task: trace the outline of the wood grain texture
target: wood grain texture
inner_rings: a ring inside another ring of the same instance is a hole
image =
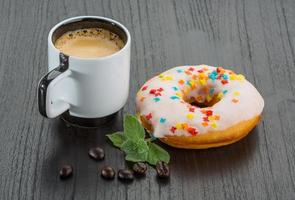
[[[295,0],[194,0],[163,0],[159,1],[149,0],[130,1],[104,0],[41,0],[0,0],[0,196],[0,200],[51,199],[106,199],[110,200],[129,199],[268,199],[295,199],[295,29]],[[158,181],[155,177],[155,171],[150,167],[146,178],[137,180],[130,184],[123,184],[117,181],[103,181],[98,172],[98,168],[108,164],[118,168],[126,166],[122,153],[115,149],[105,142],[105,134],[122,129],[122,116],[127,113],[134,113],[134,101],[135,93],[144,82],[155,74],[177,65],[200,64],[221,65],[244,74],[255,85],[265,98],[266,104],[262,123],[254,129],[250,135],[241,141],[227,147],[205,150],[179,150],[162,145],[172,154],[170,180],[166,182]],[[131,81],[129,101],[113,122],[97,130],[84,130],[68,128],[58,119],[51,120],[45,119],[38,112],[36,98],[36,87],[39,79],[47,70],[47,34],[51,27],[60,20],[77,15],[100,15],[116,19],[128,27],[132,36],[132,52]],[[106,160],[98,163],[88,159],[87,149],[95,145],[101,145],[106,150]],[[74,165],[74,175],[72,179],[63,182],[59,180],[57,172],[59,166],[65,162]]]

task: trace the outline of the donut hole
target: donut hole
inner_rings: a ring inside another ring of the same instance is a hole
[[[190,104],[190,105],[201,108],[205,108],[209,106],[207,104],[195,101],[192,101],[188,103]]]
[[[217,103],[222,99],[222,97],[219,92],[209,92],[211,91],[215,91],[215,88],[211,87],[204,87],[193,90],[192,90],[186,93],[188,94],[186,96],[184,92],[183,100],[192,106],[200,108],[205,108],[214,106]]]
[[[193,106],[200,108],[205,108],[214,106],[214,105],[222,99],[218,98],[217,99],[217,95],[214,95],[211,100],[207,101],[209,100],[199,101],[194,98],[193,97],[188,100],[189,101],[185,100],[186,103],[188,103]]]

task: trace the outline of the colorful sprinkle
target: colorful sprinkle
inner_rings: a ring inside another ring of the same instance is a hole
[[[231,74],[229,77],[230,80],[244,80],[245,78],[243,75],[239,74]]]
[[[200,85],[204,86],[205,84],[206,86],[206,81],[204,79],[200,79],[199,81]]]
[[[184,79],[183,81],[182,79],[177,82],[182,85],[184,84]]]
[[[194,117],[195,116],[191,113],[189,113],[185,116],[189,119],[193,119]]]
[[[175,87],[172,87],[175,92],[176,90],[177,92],[178,88],[174,86]]]
[[[206,98],[207,102],[210,102],[212,99],[213,98],[209,95],[207,95]]]
[[[171,76],[164,76],[160,79],[163,81],[169,81],[173,80],[173,77]]]
[[[189,83],[191,87],[195,87],[196,83],[196,81],[192,80],[190,80]]]
[[[178,129],[176,127],[172,126],[170,129],[171,132],[174,133],[176,133],[174,132]]]
[[[204,79],[208,76],[204,73],[200,73],[199,76],[200,79]]]
[[[222,77],[225,81],[226,80],[228,79],[228,75],[224,74],[223,73]]]
[[[164,89],[161,87],[157,89],[158,92],[162,92]]]
[[[195,108],[194,107],[190,107],[189,110],[189,112],[194,112],[195,110]]]
[[[158,97],[156,97],[152,99],[156,102],[159,102],[160,100],[160,98]]]
[[[145,97],[141,97],[140,100],[142,103],[144,101]]]
[[[211,116],[213,113],[213,111],[211,110],[207,110],[206,113],[207,116]]]
[[[184,129],[184,130],[188,128],[188,124],[186,123],[182,123],[182,129]]]
[[[206,127],[207,126],[209,125],[208,122],[202,122],[202,126]]]
[[[149,114],[145,116],[147,120],[150,120],[152,118],[152,114],[150,112]]]
[[[191,80],[197,80],[198,78],[198,76],[194,74],[193,74],[191,78],[193,79]]]
[[[240,74],[237,75],[237,80],[244,80],[245,79],[244,75]]]
[[[171,96],[170,99],[175,100],[179,99],[179,97],[177,96]]]
[[[238,99],[234,98],[232,100],[233,103],[238,103],[240,101]]]
[[[217,128],[217,124],[216,123],[212,123],[211,126],[213,128]]]
[[[151,89],[149,93],[154,95],[155,97],[160,96],[161,96],[161,92],[165,89],[161,88],[157,88],[159,89]]]
[[[149,86],[144,86],[143,88],[142,86],[142,91],[145,91],[148,87]]]
[[[236,80],[236,75],[231,74],[229,77],[230,80]]]
[[[209,115],[208,120],[211,121],[215,120],[215,117],[214,116],[210,116]]]
[[[157,92],[156,89],[151,89],[149,93],[151,94],[155,94]]]
[[[187,70],[186,69],[185,74],[189,75],[193,74],[189,71]]]
[[[160,123],[165,123],[166,122],[166,118],[160,118]]]
[[[182,73],[184,71],[180,69],[175,70],[179,73]]]
[[[214,81],[215,80],[217,79],[218,73],[216,71],[212,71],[209,75],[209,78]]]
[[[190,134],[194,136],[198,134],[197,130],[196,129],[192,127],[188,127],[187,130]]]
[[[221,73],[222,69],[223,71],[222,67],[217,67],[217,72],[220,73]]]
[[[168,76],[164,78],[166,79],[165,80],[169,81],[173,80],[173,77],[172,76]]]
[[[240,92],[236,91],[232,94],[235,96],[239,96],[240,94]]]
[[[178,123],[175,125],[176,129],[182,129],[182,124],[180,123]]]
[[[180,92],[176,92],[175,95],[179,97],[182,97],[182,93]]]
[[[190,90],[191,91],[189,87],[185,87],[183,90],[184,95],[185,94],[189,94]]]
[[[210,88],[209,93],[211,96],[214,94],[214,88]]]
[[[220,99],[223,97],[224,93],[223,92],[219,92],[221,93],[218,93],[217,98]]]
[[[189,70],[190,71],[194,71],[194,68],[193,67],[189,67],[188,71]]]
[[[220,82],[224,85],[228,83],[228,80],[223,80]]]
[[[209,78],[213,81],[215,81],[217,77],[211,74],[210,73]]]

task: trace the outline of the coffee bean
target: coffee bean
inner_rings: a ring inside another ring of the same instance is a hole
[[[73,167],[70,165],[63,165],[60,170],[59,173],[61,179],[66,179],[72,176],[73,172]]]
[[[105,156],[104,151],[102,148],[98,147],[93,147],[95,148],[91,148],[88,153],[91,158],[98,161],[99,160],[103,160]]]
[[[159,178],[168,178],[170,176],[170,172],[168,164],[164,163],[166,162],[160,161],[158,163],[157,161],[156,167],[156,171]]]
[[[139,162],[134,164],[132,170],[133,168],[134,173],[138,175],[145,175],[145,174],[147,170],[147,165],[145,163]]]
[[[106,179],[112,179],[114,178],[116,173],[114,169],[111,167],[108,166],[101,169],[101,176]]]
[[[120,169],[118,172],[118,177],[120,180],[127,181],[133,181],[134,177],[133,172],[127,169]]]

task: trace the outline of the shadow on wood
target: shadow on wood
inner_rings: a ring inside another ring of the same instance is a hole
[[[121,123],[121,111],[112,120],[101,127],[89,129],[72,127],[67,125],[65,122],[60,119],[54,121],[51,132],[54,138],[55,144],[54,151],[43,161],[42,176],[42,187],[45,187],[44,190],[49,190],[53,192],[57,190],[67,190],[67,187],[74,187],[75,179],[79,179],[79,183],[86,187],[97,182],[100,175],[99,168],[107,162],[111,164],[116,162],[116,155],[120,154],[120,152],[107,143],[105,135],[116,131],[122,130]],[[74,169],[72,181],[68,180],[63,181],[59,180],[58,169],[64,164],[68,164],[72,165]],[[98,162],[91,159],[88,155],[89,148],[99,146],[105,150],[106,156],[105,160]]]
[[[249,162],[258,142],[258,131],[255,127],[248,136],[239,141],[235,143],[230,145],[217,148],[206,149],[200,150],[191,150],[177,149],[169,147],[169,151],[171,155],[171,163],[172,173],[186,178],[188,179],[192,178],[203,177],[214,177],[214,173],[215,174],[225,173],[231,170],[237,171],[243,165]],[[184,163],[191,163],[188,165]]]

